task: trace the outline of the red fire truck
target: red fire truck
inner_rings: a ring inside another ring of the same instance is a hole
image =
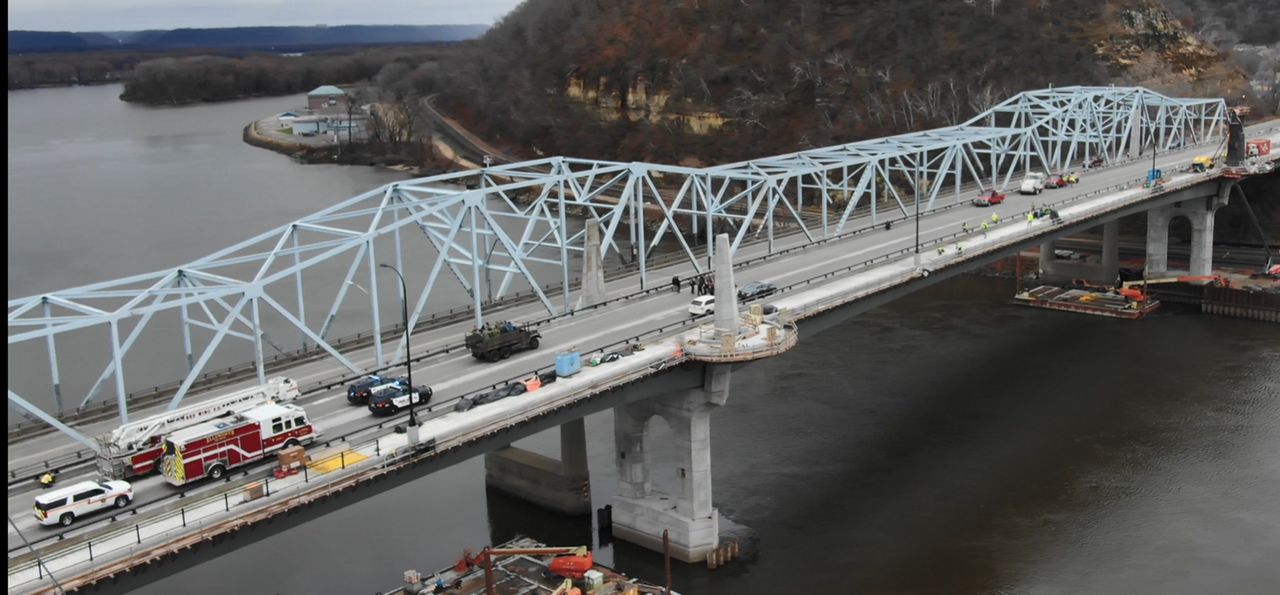
[[[100,448],[97,456],[98,472],[111,479],[125,479],[159,470],[159,462],[165,435],[215,418],[270,402],[286,402],[298,399],[300,392],[297,381],[284,377],[277,377],[269,380],[265,385],[250,387],[128,423],[96,438]]]
[[[311,423],[304,409],[297,405],[271,403],[243,411],[232,417],[207,422],[172,433],[165,440],[162,461],[163,474],[171,484],[182,485],[206,477],[220,479],[231,469],[263,459],[283,448],[312,443],[320,434]]]

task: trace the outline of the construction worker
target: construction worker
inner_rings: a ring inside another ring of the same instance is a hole
[[[988,223],[984,220],[981,225],[981,229],[983,237],[986,238],[989,227]]]
[[[955,245],[955,250],[958,254],[962,253],[962,245],[957,242]]]
[[[967,222],[962,222],[962,232],[966,234],[967,234],[971,231],[970,230],[967,225]]]
[[[938,255],[942,255],[946,252],[945,251],[944,247],[940,246],[937,249],[937,253]]]
[[[56,482],[57,476],[57,471],[53,469],[48,470],[39,477],[39,482],[42,487],[50,487]]]
[[[1028,213],[1027,216],[1028,227],[1031,227],[1034,223],[1036,218],[1034,210]]]
[[[991,220],[993,224],[999,224],[1000,220],[1000,216],[996,213],[992,213]]]

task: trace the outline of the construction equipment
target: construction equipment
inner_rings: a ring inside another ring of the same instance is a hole
[[[1122,283],[1121,288],[1127,289],[1138,286],[1173,283],[1192,283],[1203,282],[1218,287],[1231,287],[1231,283],[1229,279],[1220,275],[1207,275],[1203,276],[1180,276],[1151,279],[1129,281]]]
[[[549,572],[573,580],[581,580],[586,572],[592,569],[594,565],[592,552],[585,546],[571,547],[509,548],[486,548],[472,559],[472,564],[483,567],[493,559],[499,557],[524,555],[531,556],[555,556],[548,565]]]
[[[1216,158],[1213,156],[1199,156],[1194,158],[1190,171],[1197,173],[1202,173],[1214,168],[1216,164]]]

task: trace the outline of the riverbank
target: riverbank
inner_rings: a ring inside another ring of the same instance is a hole
[[[455,170],[455,163],[430,145],[425,143],[405,144],[392,153],[367,142],[343,143],[331,136],[324,135],[305,137],[281,133],[278,126],[262,125],[274,118],[267,118],[247,124],[242,131],[242,140],[247,144],[289,156],[302,163],[356,165],[386,168],[416,176],[433,175]]]

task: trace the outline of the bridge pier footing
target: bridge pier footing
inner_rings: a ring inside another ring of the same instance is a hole
[[[616,537],[655,551],[663,551],[663,530],[669,531],[672,557],[689,563],[703,561],[719,544],[719,514],[712,502],[710,431],[711,410],[726,403],[731,373],[728,365],[705,364],[704,383],[700,388],[628,404],[615,408],[615,437],[619,480],[618,493],[612,504],[613,533]],[[675,449],[675,474],[678,479],[678,493],[666,494],[655,488],[652,481],[653,457],[649,423],[653,417],[661,417],[672,430],[671,446]]]
[[[584,419],[580,418],[560,425],[561,457],[559,461],[524,449],[508,447],[485,454],[486,484],[495,489],[565,515],[574,516],[591,514],[591,502]]]

